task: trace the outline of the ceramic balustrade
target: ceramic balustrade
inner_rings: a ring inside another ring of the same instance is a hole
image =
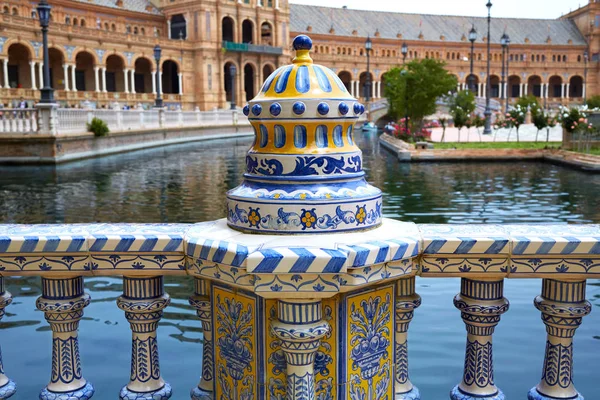
[[[0,225],[0,262],[3,268],[0,284],[0,318],[12,299],[3,284],[10,276],[39,275],[42,280],[42,295],[36,302],[52,328],[52,362],[49,385],[41,391],[41,399],[91,399],[94,386],[83,377],[83,365],[79,357],[78,326],[90,297],[83,290],[84,276],[121,275],[124,281],[123,295],[117,301],[132,329],[132,373],[119,398],[126,400],[169,399],[172,391],[160,372],[156,327],[169,300],[162,283],[163,275],[189,275],[196,283],[189,303],[196,309],[204,335],[202,361],[196,364],[201,378],[189,396],[194,400],[265,398],[314,399],[419,400],[421,393],[410,381],[408,371],[408,327],[422,301],[415,290],[415,277],[461,277],[460,291],[454,300],[467,329],[463,379],[451,392],[450,399],[504,399],[493,378],[492,333],[509,304],[502,294],[504,279],[541,278],[542,292],[535,300],[548,333],[541,380],[528,394],[530,400],[582,399],[572,382],[574,333],[592,307],[585,299],[585,280],[600,277],[600,225],[419,225],[384,219],[382,227],[358,234],[307,235],[300,238],[272,235],[241,235],[228,228],[224,220],[194,224]],[[6,375],[0,358],[0,399],[10,398],[17,388]]]
[[[24,109],[16,108],[18,109],[0,108],[0,134],[4,133],[13,134],[29,134],[37,132],[37,110],[33,109]]]

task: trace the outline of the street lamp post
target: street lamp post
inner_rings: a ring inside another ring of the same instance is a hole
[[[235,80],[236,73],[236,69],[235,65],[231,64],[229,69],[231,82],[230,81],[231,93],[231,102],[230,109],[235,111],[236,107],[236,97],[235,93],[236,93],[235,87],[235,83],[236,79]]]
[[[50,64],[49,59],[48,36],[48,29],[50,18],[51,7],[46,0],[41,0],[37,8],[37,10],[43,37],[43,63],[44,61],[43,72],[44,82],[42,83],[41,96],[41,103],[48,103],[46,104],[54,103],[54,91],[50,84]]]
[[[501,76],[500,99],[503,99],[507,95],[505,89],[506,75],[505,64],[508,60],[506,55],[508,43],[508,36],[505,31],[501,37],[502,53],[502,61]]]
[[[473,75],[474,71],[474,44],[477,38],[477,32],[474,26],[474,24],[469,32],[469,41],[471,42],[470,63],[470,71],[469,80],[468,85],[469,83],[469,88],[474,94],[475,90],[475,82],[474,84],[475,76]]]
[[[162,50],[158,43],[154,48],[154,56],[156,63],[156,77],[155,75],[156,83],[156,91],[157,93],[155,101],[155,108],[163,108],[163,101],[161,95],[162,87],[160,80],[160,62]]]
[[[405,133],[408,134],[408,81],[405,77]],[[404,42],[401,47],[401,51],[403,58],[403,65],[405,65],[408,52],[408,47],[406,43],[407,42]],[[407,74],[407,70],[403,69],[401,74],[405,75]]]
[[[583,99],[585,105],[587,102],[587,92],[586,88],[587,84],[588,60],[589,55],[587,50],[585,50],[584,53],[584,76],[583,89],[582,87],[583,93]]]
[[[368,35],[365,45],[367,60],[367,74],[365,82],[365,95],[367,107],[367,121],[370,122],[371,116],[371,86],[372,84],[371,80],[370,67],[370,53],[372,49],[372,41]]]
[[[488,0],[486,7],[488,8],[487,29],[487,66],[486,89],[486,106],[484,114],[485,118],[484,134],[492,134],[491,125],[491,120],[490,97],[490,85],[491,81],[490,74],[490,55],[491,51],[490,40],[491,12],[492,3]]]
[[[510,63],[509,52],[510,38],[508,34],[506,34],[505,42],[506,46],[506,75],[505,106],[505,110],[508,111],[509,103],[509,87],[508,83],[509,79],[509,61]]]

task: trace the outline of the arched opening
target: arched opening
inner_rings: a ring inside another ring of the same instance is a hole
[[[569,90],[568,97],[571,98],[582,98],[583,96],[583,81],[582,77],[578,76],[574,76],[570,78],[569,83]]]
[[[136,93],[152,93],[152,69],[153,69],[151,61],[146,58],[138,58],[135,62],[134,86]]]
[[[224,41],[233,42],[235,41],[234,36],[234,22],[232,18],[230,17],[224,17],[222,21],[222,40]]]
[[[11,45],[8,50],[8,79],[10,88],[31,88],[32,84],[29,61],[31,61],[31,54],[29,50],[25,45],[18,43]]]
[[[532,95],[536,97],[542,97],[541,88],[542,81],[540,76],[534,75],[529,77],[527,82],[528,86],[527,95]]]
[[[339,71],[338,76],[350,94],[351,92],[352,94],[352,90],[351,86],[352,82],[352,78],[350,73],[346,71]]]
[[[182,14],[176,14],[171,17],[171,39],[187,39],[187,24],[185,18]]]
[[[263,22],[261,25],[261,44],[270,46],[274,46],[273,45],[272,25],[267,22]]]
[[[65,81],[63,63],[64,65],[64,58],[63,53],[59,50],[55,48],[49,48],[49,55],[50,79],[49,83],[51,87],[57,90],[65,90]]]
[[[263,81],[264,81],[273,73],[274,69],[271,65],[267,64],[263,66]]]
[[[9,14],[10,12],[9,8],[8,6],[4,6],[3,9],[3,13],[5,14]]]
[[[521,81],[520,77],[515,75],[511,75],[508,79],[508,88],[507,92],[509,98],[516,98],[520,97],[520,85]]]
[[[83,18],[80,22],[80,26],[83,27],[87,26],[86,25],[86,23],[84,19]]]
[[[550,77],[548,85],[549,85],[548,93],[548,97],[551,97],[558,98],[562,97],[562,78],[559,76],[555,75],[555,76]]]
[[[359,81],[360,93],[360,97],[365,98],[367,97],[372,98],[372,87],[373,77],[372,73],[371,73],[364,72],[360,74]],[[367,86],[367,77],[369,76],[371,84]]]
[[[224,79],[223,85],[226,95],[226,100],[227,102],[231,102],[232,98],[232,94],[235,87],[235,82],[232,82],[231,67],[234,64],[230,62],[227,62],[224,67],[223,75]],[[233,77],[233,80],[235,80],[235,77]]]
[[[72,21],[73,26],[77,26],[78,24],[78,18],[74,17]]]
[[[473,92],[476,96],[478,95],[478,91],[479,77],[475,74],[471,74],[466,77],[466,80],[467,88]]]
[[[119,56],[114,54],[109,56],[106,61],[106,84],[108,92],[125,92],[125,75],[124,71],[125,67],[125,61]],[[129,86],[131,84],[128,82]]]
[[[178,64],[171,60],[165,60],[162,65],[162,92],[166,94],[178,94],[179,92]]]
[[[75,64],[76,64],[75,71],[75,81],[74,83],[70,81],[70,77],[68,77],[71,90],[72,89],[76,89],[80,91],[92,90],[94,87],[94,73],[93,69],[94,65],[94,58],[91,53],[84,51],[77,54]],[[72,85],[75,84],[75,87]]]
[[[244,88],[246,95],[246,101],[252,100],[255,96],[255,70],[252,64],[247,63],[244,67]]]
[[[500,96],[500,79],[499,77],[495,75],[491,75],[490,78],[490,97],[493,98],[499,98]]]
[[[254,43],[253,33],[254,29],[254,25],[252,21],[247,19],[243,21],[242,26],[242,42],[245,43]]]
[[[116,32],[116,25],[114,24],[111,25],[111,30],[114,32]]]

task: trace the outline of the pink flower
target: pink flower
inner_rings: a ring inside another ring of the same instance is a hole
[[[580,118],[579,121],[580,122],[584,122],[584,118]]]

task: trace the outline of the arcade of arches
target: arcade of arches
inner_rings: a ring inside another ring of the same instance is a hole
[[[353,96],[377,100],[385,96],[385,73],[404,62],[399,47],[404,39],[382,37],[373,32],[370,76],[367,72],[365,49],[365,26],[360,26],[351,34],[334,25],[329,31],[321,32],[307,21],[301,27],[294,19],[294,6],[286,0],[215,1],[198,10],[192,3],[162,2],[153,12],[126,1],[123,10],[105,6],[100,18],[87,16],[85,4],[74,0],[63,0],[69,7],[54,5],[49,40],[50,85],[60,103],[75,107],[87,99],[102,107],[115,101],[132,106],[138,103],[151,106],[158,92],[164,93],[165,106],[207,109],[229,107],[232,98],[239,107],[257,94],[266,78],[277,68],[290,62],[290,40],[298,34],[307,32],[314,41],[312,56],[315,62],[334,68],[340,80]],[[579,44],[567,45],[557,42],[522,44],[511,49],[509,72],[503,79],[501,69],[502,50],[497,43],[492,43],[490,86],[491,98],[515,100],[520,96],[533,95],[555,104],[582,101],[585,96],[598,93],[599,57],[584,64],[584,48]],[[22,96],[33,102],[40,97],[39,89],[44,85],[42,54],[37,23],[23,25],[22,18],[34,18],[35,4],[24,3],[18,10],[18,19],[13,19],[12,9],[3,15],[3,32],[0,37],[0,91],[5,101],[14,101]],[[485,97],[487,88],[485,44],[476,42],[474,75],[469,76],[470,43],[436,38],[414,39],[407,34],[407,60],[430,58],[443,60],[459,82],[457,89],[472,89],[479,97]],[[587,12],[600,11],[599,3],[592,3],[571,15],[575,22]],[[157,43],[163,51],[159,69],[152,50]],[[70,25],[59,30],[69,33],[69,40],[52,30],[58,25]],[[90,34],[98,37],[98,44],[93,45],[86,39]],[[590,47],[591,57],[600,52],[599,44]],[[132,18],[124,18],[124,10],[131,14]],[[236,68],[233,76],[231,66]]]

